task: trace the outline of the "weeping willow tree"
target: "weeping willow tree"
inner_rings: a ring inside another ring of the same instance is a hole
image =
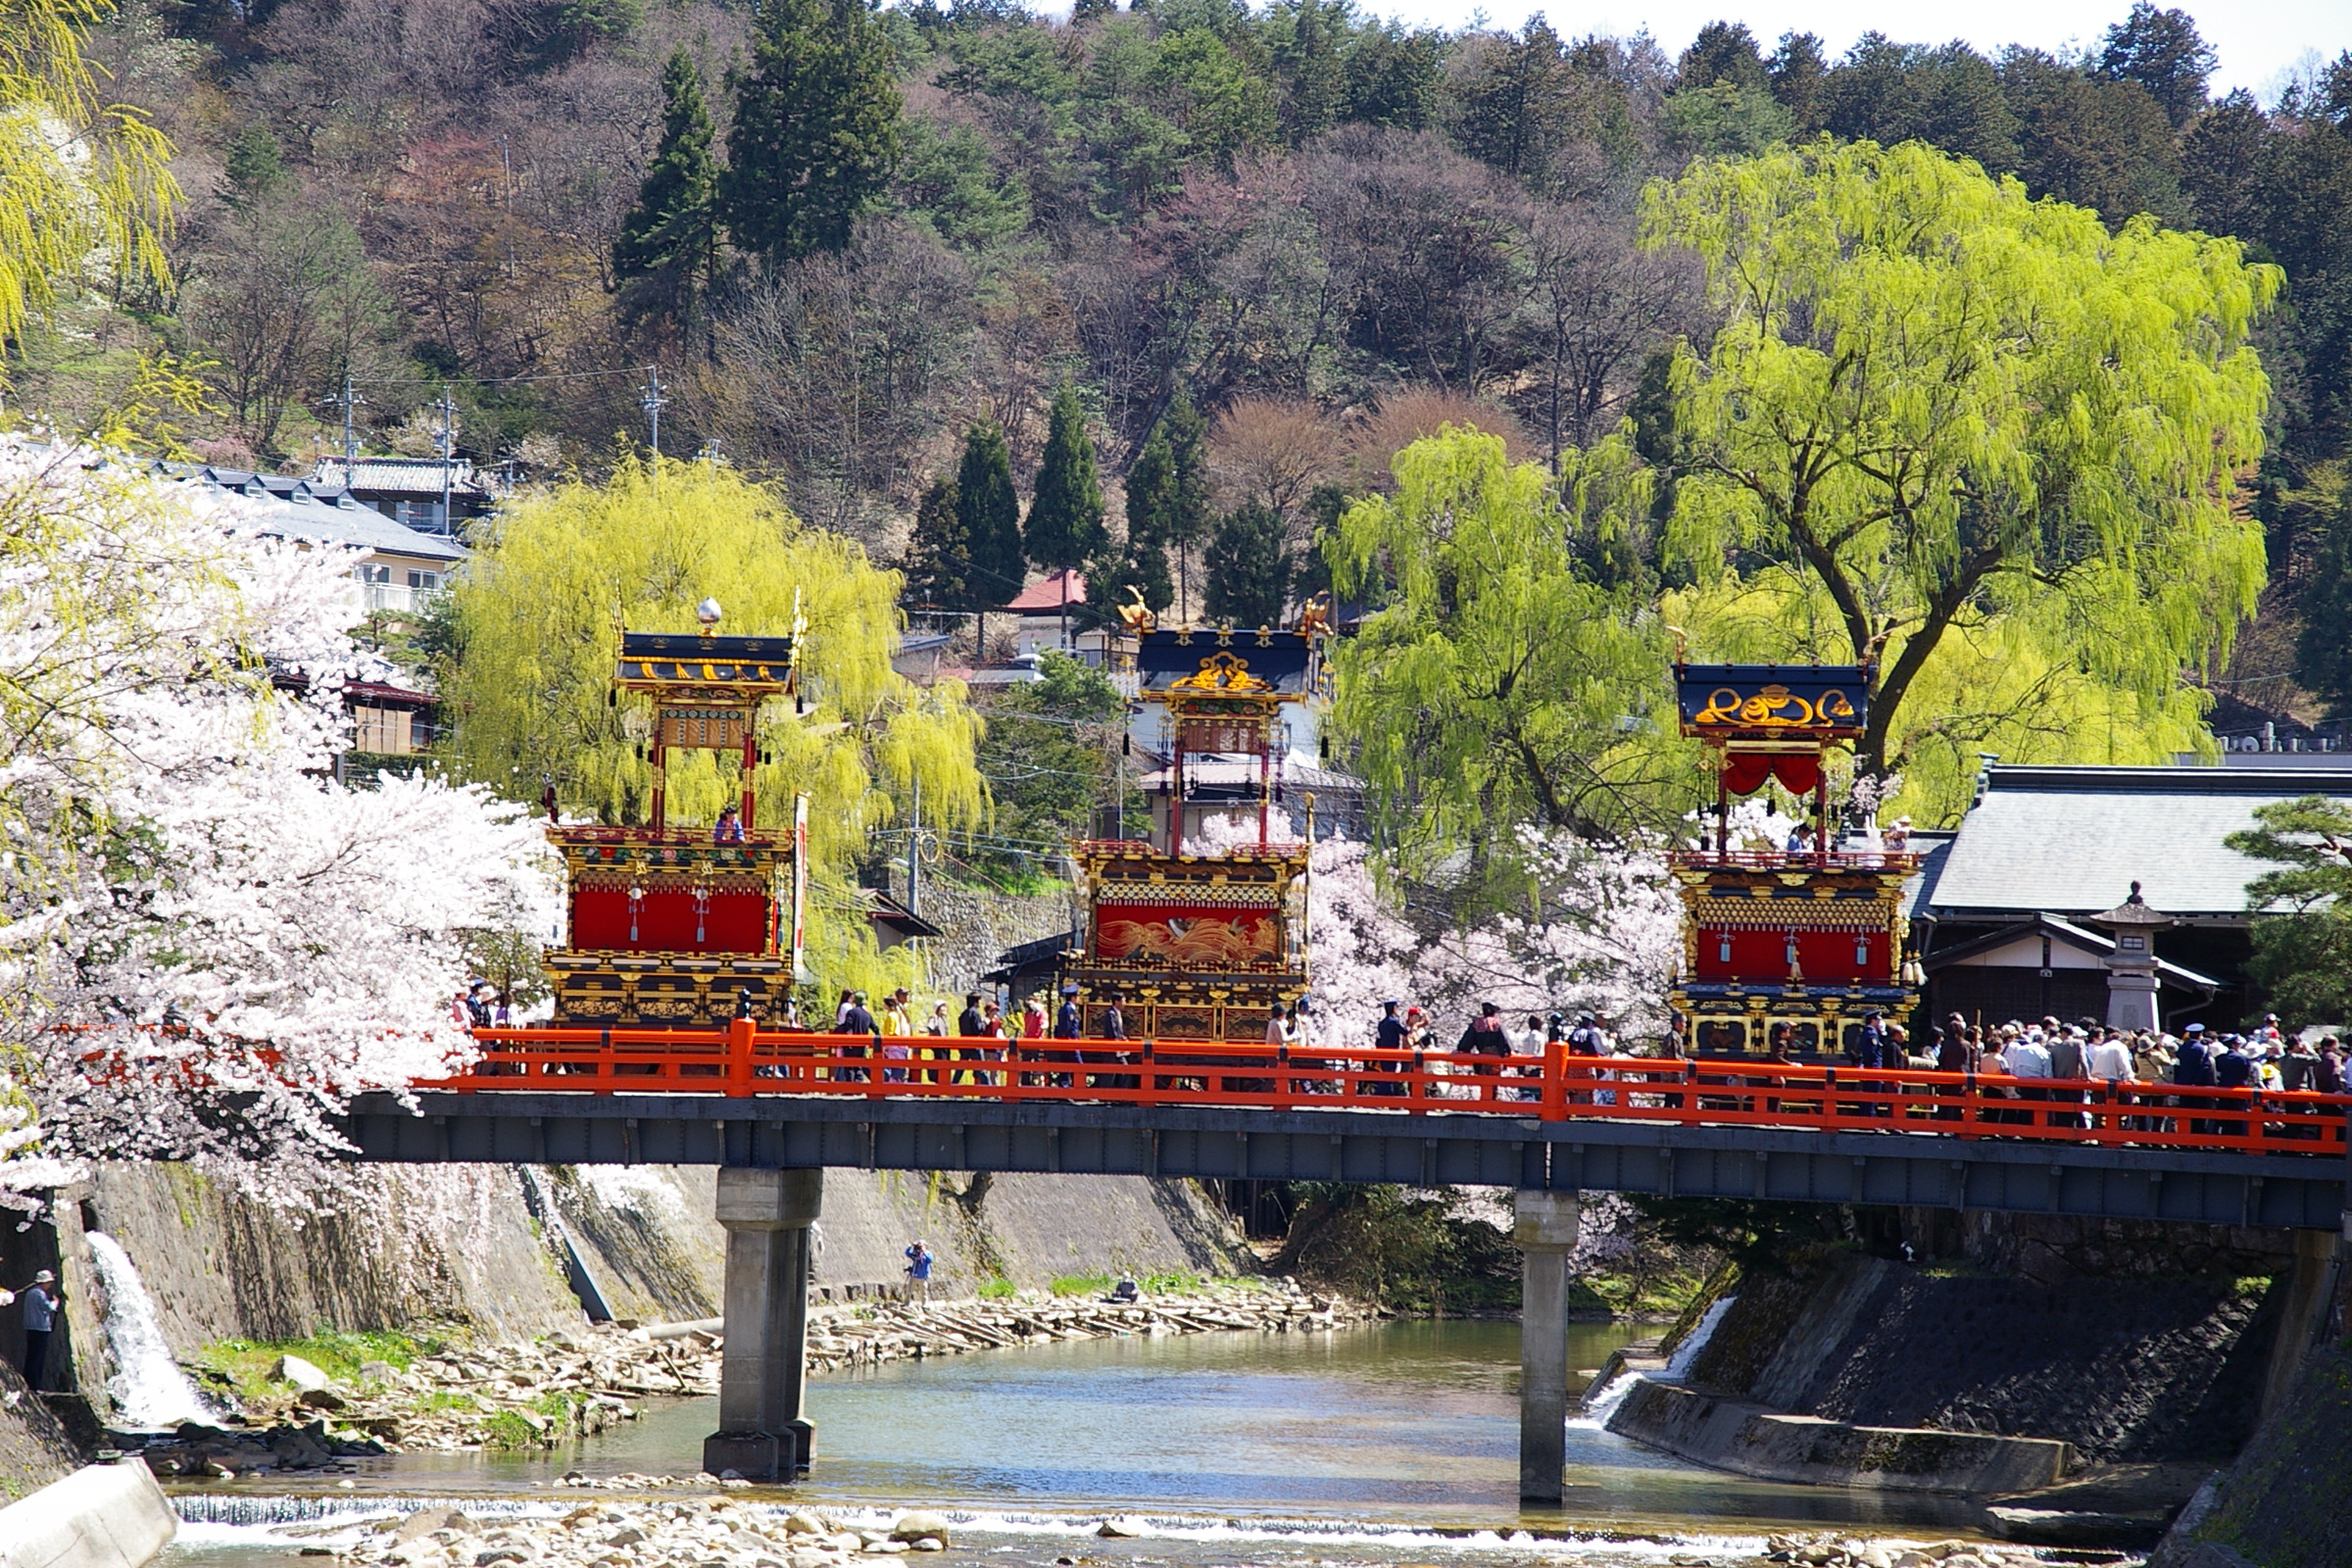
[[[180,191],[168,170],[172,144],[133,109],[108,103],[81,47],[88,28],[112,8],[102,0],[0,0],[0,344],[15,337],[95,262],[111,267],[120,280],[144,279],[160,289],[170,282],[163,245]]]
[[[1967,705],[2033,677],[2018,669],[1946,689],[1952,707],[1930,723],[1932,676],[2021,650],[2082,702],[2093,683],[2119,694],[2093,703],[2119,723],[2145,720],[2145,734],[2117,746],[2136,760],[2180,733],[2181,673],[2223,656],[2265,581],[2263,532],[2243,508],[2238,482],[2260,456],[2268,385],[2248,333],[2280,286],[2278,269],[2246,263],[2235,241],[2163,230],[2143,216],[2111,233],[2095,212],[2045,199],[1926,146],[1835,145],[1826,140],[1742,161],[1705,162],[1642,199],[1647,241],[1696,251],[1722,322],[1707,345],[1682,349],[1672,370],[1676,485],[1668,540],[1671,563],[1710,586],[1699,605],[1715,605],[1733,577],[1783,611],[1781,658],[1877,662],[1859,765],[1872,775],[1930,764],[1904,738],[1968,737]],[[1982,739],[2034,725],[2031,703],[1996,700]],[[1702,616],[1690,625],[1701,653],[1731,653],[1733,640]]]
[[[753,781],[766,827],[781,821],[795,791],[810,796],[810,962],[828,983],[869,989],[910,980],[903,951],[880,956],[851,878],[873,833],[896,819],[918,785],[926,821],[968,825],[985,815],[988,801],[973,760],[980,724],[954,682],[919,689],[889,662],[901,628],[898,574],[875,567],[856,542],[802,524],[771,490],[715,466],[629,459],[606,484],[568,483],[508,507],[453,593],[442,690],[458,720],[448,748],[458,768],[514,799],[534,802],[552,784],[564,811],[616,824],[642,821],[650,802],[651,770],[640,744],[653,731],[650,706],[609,699],[619,631],[692,631],[700,599],[718,599],[727,634],[784,634],[806,617],[800,666],[807,710],[771,700],[757,722],[761,762]],[[709,823],[743,788],[739,758],[673,752],[665,768],[665,813],[672,823]]]
[[[1542,465],[1509,465],[1501,438],[1450,425],[1395,457],[1396,495],[1364,499],[1347,510],[1325,547],[1336,590],[1370,607],[1357,634],[1331,646],[1337,687],[1332,725],[1351,746],[1377,837],[1417,873],[1468,874],[1488,899],[1516,887],[1528,828],[1606,841],[1668,825],[1696,801],[1689,760],[1678,753],[1667,673],[1672,652],[1664,624],[1635,590],[1597,580],[1579,545],[1616,532],[1648,507],[1650,476],[1622,437],[1564,456],[1557,475]]]

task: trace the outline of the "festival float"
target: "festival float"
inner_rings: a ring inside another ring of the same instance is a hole
[[[1326,625],[1320,604],[1309,606],[1294,628],[1160,627],[1139,604],[1122,612],[1132,641],[1137,697],[1165,709],[1168,768],[1153,801],[1152,838],[1081,841],[1072,846],[1085,913],[1079,944],[1063,959],[1064,984],[1075,986],[1087,1036],[1101,1037],[1115,1001],[1130,1038],[1263,1042],[1273,1006],[1293,1007],[1307,989],[1307,843],[1291,840],[1281,776],[1287,708],[1304,704],[1318,689]],[[1187,836],[1202,836],[1206,820],[1221,816],[1245,826],[1243,841],[1210,853],[1186,853]],[[1245,830],[1254,816],[1254,843]]]
[[[1906,980],[1902,890],[1917,858],[1875,842],[1849,847],[1831,829],[1827,762],[1836,750],[1861,737],[1867,721],[1868,665],[1702,665],[1677,662],[1675,672],[1682,733],[1704,744],[1715,773],[1716,797],[1711,843],[1675,855],[1672,869],[1684,906],[1684,954],[1669,1003],[1686,1019],[1694,1055],[1763,1054],[1775,1023],[1788,1022],[1798,1055],[1844,1054],[1874,1009],[1899,1021],[1916,1005],[1917,992]],[[1775,781],[1799,801],[1812,802],[1812,843],[1799,851],[1781,845],[1740,848],[1731,844],[1731,800],[1755,795]]]
[[[797,636],[718,636],[719,606],[708,599],[698,607],[699,633],[622,632],[611,702],[650,699],[644,746],[651,778],[646,824],[621,826],[552,824],[549,837],[564,861],[567,943],[545,953],[558,1027],[721,1028],[737,1016],[782,1025],[804,948],[806,797],[796,797],[789,836],[760,831],[754,786],[759,710],[767,701],[797,694]],[[739,756],[742,785],[733,824],[673,829],[666,821],[665,768],[671,755],[696,750]]]

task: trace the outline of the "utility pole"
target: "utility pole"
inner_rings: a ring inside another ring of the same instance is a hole
[[[355,416],[356,406],[367,401],[357,395],[353,378],[347,369],[340,396],[325,400],[328,404],[339,408],[342,420],[342,449],[346,466],[346,489],[353,483],[357,455]]]
[[[919,916],[919,888],[918,884],[921,841],[921,804],[919,774],[912,779],[910,825],[906,862],[907,884],[907,909],[909,914]]]
[[[436,445],[441,466],[441,481],[440,524],[442,533],[454,538],[455,532],[451,516],[455,419],[456,409],[449,387],[445,382],[437,406],[441,415],[441,423],[437,434]]]
[[[649,417],[649,440],[651,449],[657,460],[660,455],[660,413],[668,400],[663,394],[657,365],[648,367],[648,384],[640,403]]]

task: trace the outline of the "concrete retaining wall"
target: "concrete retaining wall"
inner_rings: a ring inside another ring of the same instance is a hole
[[[1682,1380],[1687,1386],[1784,1411],[1863,1427],[1973,1432],[2065,1441],[2093,1463],[2225,1462],[2251,1434],[2278,1323],[2292,1293],[2283,1279],[2266,1290],[2227,1276],[2077,1277],[2061,1285],[2042,1285],[1980,1271],[1936,1272],[1842,1250],[1790,1277],[1760,1276],[1738,1287],[1738,1301]]]
[[[0,1568],[142,1568],[175,1538],[177,1518],[145,1463],[134,1459],[122,1463],[85,1467],[0,1511]]]
[[[182,1355],[221,1339],[293,1340],[321,1329],[420,1331],[505,1342],[579,1327],[585,1314],[564,1269],[564,1253],[576,1257],[611,1316],[648,1321],[701,1320],[720,1310],[725,1239],[713,1216],[715,1171],[709,1167],[529,1168],[488,1165],[358,1169],[346,1209],[300,1224],[179,1166],[104,1166],[86,1194],[60,1206],[60,1240],[81,1386],[104,1399],[103,1307],[80,1236],[85,1220],[117,1238],[141,1273],[168,1340]],[[833,1298],[897,1291],[904,1283],[904,1248],[922,1236],[937,1257],[934,1292],[966,1295],[995,1276],[1031,1288],[1064,1275],[1100,1273],[1234,1275],[1252,1266],[1228,1220],[1193,1182],[1126,1176],[1001,1174],[977,1190],[964,1174],[828,1170],[813,1280]]]
[[[1778,1412],[1756,1404],[1642,1378],[1627,1396],[1607,1424],[1610,1431],[1709,1466],[1769,1480],[1875,1489],[1968,1494],[2022,1492],[2055,1483],[2071,1460],[2069,1445],[2046,1440],[1856,1425]]]

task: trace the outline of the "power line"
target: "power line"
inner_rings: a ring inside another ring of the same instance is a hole
[[[478,386],[521,384],[639,375],[642,371],[641,366],[600,370],[561,372],[535,372],[505,376],[458,376],[455,381],[456,385]],[[349,378],[346,384],[352,386],[393,386],[402,385],[434,386],[451,384],[450,378],[440,376]]]

